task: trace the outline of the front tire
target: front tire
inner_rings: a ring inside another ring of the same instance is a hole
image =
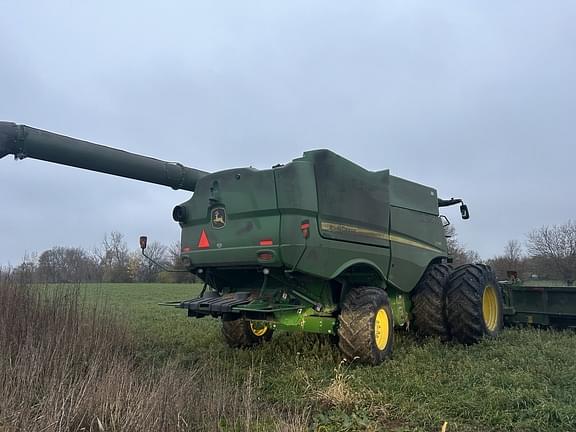
[[[226,342],[230,347],[235,348],[251,347],[260,344],[265,341],[269,341],[272,337],[273,331],[268,325],[250,321],[243,318],[239,318],[232,320],[222,320],[222,333]]]
[[[417,332],[424,336],[431,336],[440,337],[442,341],[446,341],[450,339],[450,331],[446,314],[446,292],[448,288],[449,279],[452,268],[447,264],[432,264],[428,268],[415,288],[411,298],[413,306],[412,312],[413,320],[413,324]]]
[[[493,337],[500,333],[503,326],[503,303],[502,294],[494,273],[490,267],[482,264],[467,264],[456,268],[450,276],[446,307],[448,321],[450,325],[452,336],[462,343],[469,344],[477,342],[484,337]]]
[[[393,347],[393,316],[387,294],[383,289],[374,287],[354,287],[347,294],[343,302],[339,318],[338,337],[339,348],[347,360],[351,362],[357,359],[362,363],[376,365],[391,356]]]

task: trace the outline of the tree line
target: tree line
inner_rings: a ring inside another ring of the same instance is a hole
[[[521,279],[547,279],[569,281],[575,282],[576,278],[576,222],[570,220],[563,224],[550,226],[544,226],[534,230],[528,234],[524,244],[517,240],[511,240],[507,242],[502,255],[497,256],[487,261],[496,271],[499,277],[505,278],[508,270],[517,271]]]
[[[122,233],[112,232],[105,235],[101,245],[90,251],[82,248],[57,246],[38,254],[33,254],[24,258],[23,263],[12,270],[30,282],[64,283],[85,282],[112,282],[116,283],[137,282],[165,282],[170,283],[191,282],[195,280],[194,276],[189,273],[174,273],[161,270],[158,266],[143,256],[140,250],[130,250]],[[164,245],[157,240],[148,244],[146,254],[155,261],[163,266],[177,270],[183,269],[180,257],[180,243],[176,242],[169,246]]]
[[[576,281],[576,222],[569,220],[561,225],[543,226],[529,232],[523,242],[514,239],[507,242],[502,253],[484,261],[494,269],[499,280],[506,280],[508,271],[515,271],[521,279],[526,280],[530,279]],[[465,249],[457,240],[453,229],[448,229],[446,234],[453,236],[448,238],[448,244],[449,250],[454,258],[454,264],[458,265],[470,262],[482,262],[477,252]]]
[[[194,282],[194,275],[187,273],[173,273],[162,271],[153,263],[142,256],[140,250],[130,250],[122,233],[112,232],[105,235],[101,245],[90,252],[82,248],[57,246],[36,255],[25,258],[23,263],[13,270],[34,282],[64,283],[77,282]],[[517,240],[509,240],[506,244],[503,253],[483,261],[477,252],[466,248],[458,239],[454,228],[450,226],[445,227],[449,254],[453,257],[453,265],[483,262],[492,266],[499,279],[507,279],[507,271],[516,271],[521,279],[548,279],[570,281],[576,280],[576,222],[570,220],[563,224],[550,226],[543,226],[530,232],[523,243]],[[167,246],[155,241],[148,245],[146,253],[155,261],[169,268],[183,269],[180,259],[180,242]]]

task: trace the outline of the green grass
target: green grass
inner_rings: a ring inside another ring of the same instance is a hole
[[[163,301],[189,299],[199,294],[200,286],[160,284],[105,284],[82,286],[89,299],[104,296],[110,305],[117,308],[133,329],[136,339],[136,356],[139,361],[161,364],[173,360],[184,366],[208,361],[236,372],[256,366],[259,396],[263,407],[270,404],[299,412],[310,409],[311,430],[334,431],[379,430],[410,431],[439,431],[444,421],[448,422],[448,431],[545,431],[576,430],[576,332],[529,329],[506,329],[500,337],[468,347],[455,344],[442,344],[436,340],[418,340],[409,333],[397,330],[393,359],[375,367],[342,364],[340,354],[327,337],[308,334],[277,333],[269,344],[250,350],[234,350],[225,346],[220,335],[220,321],[211,318],[187,319],[185,310],[157,305]]]

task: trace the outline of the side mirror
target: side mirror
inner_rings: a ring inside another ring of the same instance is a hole
[[[463,220],[466,220],[470,218],[470,216],[468,208],[465,204],[463,204],[460,206],[460,210],[461,214]]]
[[[147,245],[147,236],[140,236],[139,240],[140,246],[143,252],[146,249]]]

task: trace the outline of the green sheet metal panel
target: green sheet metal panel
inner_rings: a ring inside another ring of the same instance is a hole
[[[571,286],[525,285],[503,284],[504,297],[508,307],[508,313],[505,320],[510,324],[519,323],[549,325],[556,325],[560,327],[572,327],[576,326],[576,287]]]
[[[391,245],[391,265],[388,280],[396,287],[403,291],[410,291],[417,283],[430,262],[447,257],[446,240],[444,236],[440,219],[435,215],[399,207],[391,207],[391,229],[390,233]]]
[[[187,255],[195,267],[208,265],[219,266],[258,264],[257,252],[262,249],[261,241],[267,241],[266,248],[271,250],[275,255],[269,264],[273,266],[282,264],[277,250],[280,240],[280,219],[277,205],[275,183],[273,170],[257,170],[249,168],[240,168],[216,173],[208,175],[199,180],[193,197],[183,205],[188,212],[188,219],[182,224],[182,252]],[[216,210],[223,219],[224,225],[215,223]],[[208,246],[203,247],[199,241],[204,234],[208,242]]]
[[[390,192],[390,205],[403,208],[431,214],[438,215],[438,199],[436,189],[394,176],[389,176]]]
[[[303,223],[308,223],[310,231],[317,233],[316,218],[318,207],[313,163],[309,161],[298,160],[274,169],[276,185],[278,209],[280,214],[280,252],[283,263],[289,268],[295,268],[302,256],[306,243],[301,227]]]
[[[321,235],[326,238],[389,247],[388,231],[389,217],[389,171],[371,172],[328,150],[317,150],[304,153],[304,158],[313,161],[314,165],[318,198],[319,224]]]

